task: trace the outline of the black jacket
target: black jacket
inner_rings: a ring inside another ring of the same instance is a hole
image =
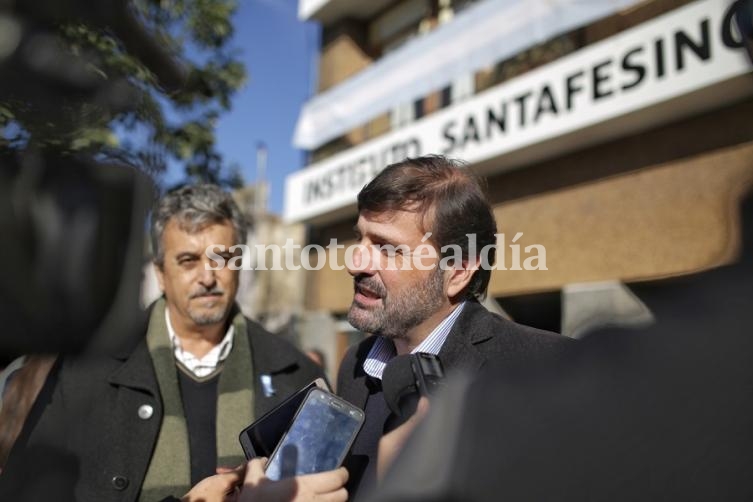
[[[99,502],[136,501],[154,449],[162,419],[162,408],[158,385],[146,341],[142,338],[135,347],[112,356],[61,358],[51,372],[12,451],[0,480],[0,500],[70,500]],[[247,331],[252,355],[255,416],[259,417],[281,402],[284,398],[323,374],[319,367],[285,340],[264,330],[259,324],[247,319]],[[261,374],[271,375],[275,395],[265,396],[259,378]],[[153,414],[148,419],[140,418],[139,409],[144,405],[152,406]]]

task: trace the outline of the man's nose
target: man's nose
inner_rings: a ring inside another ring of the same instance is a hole
[[[346,266],[350,275],[354,276],[366,274],[367,275],[373,275],[375,270],[374,263],[373,248],[374,247],[359,243],[353,249],[351,255],[351,259],[347,259],[349,253],[346,253]]]
[[[208,269],[207,267],[203,267],[199,273],[199,283],[205,287],[209,288],[213,287],[216,283],[216,274],[214,270]]]

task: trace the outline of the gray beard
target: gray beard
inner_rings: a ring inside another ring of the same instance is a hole
[[[216,324],[224,321],[227,314],[227,312],[221,311],[216,313],[210,314],[200,314],[190,311],[188,313],[191,319],[196,325],[201,326],[206,326]]]
[[[423,322],[437,311],[443,300],[443,278],[441,269],[435,269],[426,282],[415,289],[390,299],[389,296],[383,299],[383,307],[370,311],[362,309],[353,301],[348,313],[348,320],[350,324],[360,331],[385,337],[391,339],[405,339],[408,331]]]

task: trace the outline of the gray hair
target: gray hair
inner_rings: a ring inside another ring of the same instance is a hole
[[[154,209],[152,214],[151,237],[153,260],[158,266],[162,266],[164,259],[164,250],[162,242],[163,233],[169,220],[175,218],[180,228],[185,231],[193,233],[202,229],[211,224],[230,222],[234,229],[236,244],[244,244],[246,240],[246,221],[230,194],[213,184],[198,184],[200,185],[184,186],[169,192],[160,199]]]

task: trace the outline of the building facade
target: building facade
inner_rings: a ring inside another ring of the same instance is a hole
[[[652,281],[712,268],[733,260],[739,247],[737,201],[753,181],[753,80],[744,32],[736,13],[745,2],[728,0],[598,0],[583,2],[564,0],[374,0],[300,0],[299,16],[322,24],[318,93],[301,110],[294,143],[310,152],[310,164],[286,179],[285,220],[308,224],[308,242],[325,247],[334,239],[346,246],[354,243],[355,197],[361,187],[387,165],[407,157],[435,153],[465,160],[471,169],[485,177],[498,224],[498,263],[490,282],[489,305],[524,323],[577,336],[606,322],[640,323],[652,317],[632,290],[650,286]],[[351,279],[346,271],[327,266],[306,273],[305,312],[330,319],[329,352],[337,356],[365,334],[355,332],[343,321],[352,297]]]

